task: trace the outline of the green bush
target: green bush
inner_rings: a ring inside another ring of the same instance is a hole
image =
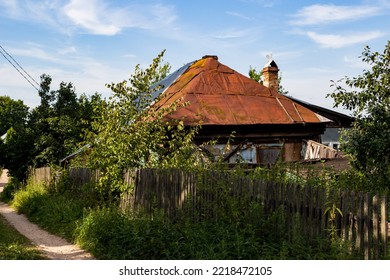
[[[219,197],[214,203],[207,204],[202,200],[202,213],[188,205],[173,219],[169,219],[158,211],[149,216],[141,212],[123,212],[114,204],[108,204],[99,197],[93,185],[88,185],[78,188],[72,186],[70,181],[65,180],[50,187],[30,183],[24,188],[17,191],[12,204],[21,212],[27,214],[29,219],[54,233],[76,242],[99,259],[228,259],[344,259],[354,257],[347,254],[347,247],[340,243],[334,242],[327,236],[322,236],[312,240],[306,239],[298,214],[290,224],[282,207],[272,214],[265,215],[261,202],[254,202],[243,196],[239,199],[234,199],[229,190],[217,177],[210,173],[207,189],[200,188],[198,194],[202,195],[203,190],[208,195]]]
[[[3,192],[0,193],[0,200],[7,203],[11,201],[14,197],[14,195],[19,188],[20,190],[21,184],[17,179],[13,178],[10,179],[10,180],[5,187],[4,186]]]
[[[12,202],[12,206],[17,209],[18,212],[26,214],[32,222],[39,224],[42,227],[69,240],[73,240],[74,236],[74,231],[76,227],[76,222],[83,217],[84,209],[92,207],[98,204],[98,201],[94,195],[91,187],[87,185],[77,190],[69,190],[65,188],[55,190],[41,184],[35,184],[29,183],[26,187],[16,192],[15,196]]]
[[[30,242],[23,236],[18,233],[4,218],[0,216],[0,260],[33,260],[46,259],[39,250],[32,246]]]
[[[268,218],[263,218],[245,224],[241,221],[231,222],[210,220],[196,221],[189,219],[169,221],[158,215],[151,219],[149,217],[125,214],[115,208],[100,208],[88,211],[83,219],[79,221],[76,231],[76,241],[85,249],[89,251],[98,259],[136,259],[140,260],[159,259],[193,259],[210,260],[217,259],[221,260],[236,259],[344,259],[349,257],[343,249],[336,250],[332,243],[326,238],[311,240],[304,238],[298,225],[291,238],[287,237],[284,219],[284,215],[282,210],[276,212]]]

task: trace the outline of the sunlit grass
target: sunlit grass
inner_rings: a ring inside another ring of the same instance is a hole
[[[46,259],[39,250],[32,245],[29,240],[20,234],[0,215],[0,260],[35,260]]]

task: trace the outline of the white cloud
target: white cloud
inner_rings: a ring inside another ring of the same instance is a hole
[[[77,50],[75,46],[68,46],[70,47],[66,47],[59,50],[58,51],[59,54],[64,55],[73,53],[77,53]]]
[[[7,13],[12,17],[13,17],[19,14],[20,14],[20,10],[18,5],[18,1],[16,0],[0,0],[0,6],[1,6],[5,9],[2,11]]]
[[[64,7],[64,13],[72,22],[81,27],[95,34],[106,35],[113,35],[119,32],[124,25],[123,19],[125,14],[119,10],[117,11],[108,11],[105,6],[100,2],[96,0],[82,1],[84,0],[71,0],[69,4]]]
[[[72,0],[63,9],[64,14],[75,24],[85,30],[93,34],[104,35],[114,35],[119,33],[125,28],[131,28],[154,29],[159,28],[164,25],[172,23],[176,18],[174,10],[171,6],[155,5],[150,5],[142,6],[136,5],[113,8],[101,0],[91,0],[87,1],[83,0]]]
[[[170,5],[154,4],[128,4],[124,1],[117,2],[104,0],[39,0],[35,1],[25,0],[0,0],[0,9],[2,9],[2,16],[10,17],[17,20],[42,23],[63,33],[70,33],[75,30],[80,29],[87,33],[110,36],[120,33],[124,28],[160,29],[163,26],[172,24],[176,19],[176,15],[174,7]]]
[[[53,62],[58,60],[55,56],[51,55],[38,45],[32,44],[28,44],[26,48],[11,48],[9,49],[9,53],[14,56],[18,56],[29,57],[46,61],[51,61]]]
[[[384,36],[385,34],[379,31],[371,31],[373,32],[362,33],[358,33],[350,35],[325,34],[320,34],[313,32],[306,32],[307,36],[322,47],[325,48],[340,48],[349,46],[364,42]]]
[[[347,56],[344,56],[343,60],[349,67],[359,69],[366,69],[367,67],[367,63],[363,62],[360,58]]]
[[[241,2],[248,3],[252,3],[260,5],[266,8],[270,8],[274,6],[278,1],[274,0],[240,0]]]
[[[297,14],[293,15],[295,19],[290,22],[294,25],[313,25],[326,23],[360,19],[361,18],[370,17],[378,14],[382,10],[378,7],[372,6],[338,6],[331,4],[316,4],[314,5],[308,6],[301,9]]]
[[[232,16],[243,19],[248,21],[252,21],[255,19],[250,17],[244,15],[244,14],[239,13],[230,11],[227,11],[226,14]]]

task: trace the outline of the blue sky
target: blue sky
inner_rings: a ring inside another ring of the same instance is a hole
[[[173,0],[139,1],[75,0],[0,0],[0,44],[37,82],[43,72],[53,78],[52,88],[56,90],[61,81],[72,82],[78,93],[92,94],[99,91],[105,98],[111,94],[104,84],[121,81],[129,77],[137,63],[145,68],[159,52],[166,48],[165,61],[171,63],[173,71],[188,62],[201,58],[204,54],[217,55],[220,62],[247,76],[250,65],[260,70],[267,61],[266,55],[271,54],[279,67],[284,88],[294,97],[332,109],[333,100],[324,97],[332,91],[330,80],[337,80],[345,76],[353,77],[361,73],[366,66],[359,58],[366,44],[376,51],[382,52],[390,36],[390,0],[356,1],[343,1],[233,0],[185,1]],[[31,108],[40,103],[37,91],[0,55],[0,95],[7,95],[14,99],[20,99]]]

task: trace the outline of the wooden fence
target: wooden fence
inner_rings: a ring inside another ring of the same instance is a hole
[[[30,173],[29,179],[35,184],[38,183],[42,183],[46,184],[46,185],[51,183],[53,179],[53,175],[54,171],[49,167],[44,167],[40,168],[34,169]]]
[[[196,214],[204,217],[213,213],[213,206],[219,198],[218,193],[208,191],[208,188],[219,186],[228,186],[230,194],[237,200],[243,197],[248,198],[261,204],[265,213],[269,215],[282,208],[286,217],[287,228],[291,230],[295,226],[292,221],[298,216],[301,229],[307,237],[312,238],[321,235],[329,234],[330,229],[349,244],[351,251],[360,252],[365,259],[377,259],[386,257],[388,233],[387,210],[387,200],[386,196],[371,195],[367,193],[356,193],[352,191],[344,191],[328,190],[324,188],[267,182],[263,180],[229,175],[228,173],[214,172],[199,174],[177,170],[166,170],[142,169],[135,172],[126,172],[124,181],[135,186],[133,193],[125,194],[122,199],[122,207],[141,206],[147,211],[152,211],[156,208],[161,209],[167,216],[172,216],[180,209],[197,209]]]
[[[285,216],[286,226],[289,235],[298,224],[303,234],[309,238],[329,234],[330,229],[337,236],[346,241],[352,251],[360,253],[363,259],[384,259],[387,254],[388,226],[388,205],[386,197],[367,193],[356,193],[352,191],[326,190],[325,188],[268,182],[258,178],[254,179],[246,176],[235,176],[227,172],[186,172],[174,169],[139,169],[139,170],[124,172],[124,182],[133,186],[132,191],[122,195],[121,202],[122,209],[128,209],[141,208],[148,213],[153,213],[154,210],[159,209],[168,217],[174,217],[182,211],[191,211],[195,218],[217,218],[219,203],[222,197],[227,195],[236,200],[259,202],[266,216],[282,209]],[[75,169],[69,173],[74,182],[82,183],[97,180],[98,173],[88,171],[84,169]]]

